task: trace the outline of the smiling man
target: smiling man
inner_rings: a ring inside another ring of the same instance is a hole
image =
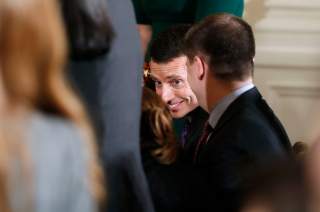
[[[197,98],[191,89],[187,79],[187,68],[186,66],[187,58],[183,51],[183,43],[184,37],[190,27],[189,25],[178,25],[171,27],[159,34],[150,47],[150,52],[151,60],[150,65],[151,77],[155,84],[156,93],[163,99],[170,111],[171,115],[175,118],[174,123],[177,134],[184,149],[183,154],[185,154],[185,158],[191,158],[192,152],[188,152],[191,149],[201,133],[204,123],[208,119],[208,114],[198,106]]]
[[[198,107],[198,103],[196,98],[189,85],[187,78],[186,62],[187,60],[186,56],[182,55],[177,57],[173,58],[167,62],[160,62],[156,60],[152,59],[150,66],[153,79],[155,83],[155,87],[157,94],[161,96],[163,100],[167,105],[170,111],[171,115],[175,118],[182,118],[191,111]]]

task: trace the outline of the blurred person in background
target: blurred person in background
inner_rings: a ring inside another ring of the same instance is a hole
[[[310,146],[309,150],[305,156],[306,171],[307,177],[307,183],[308,189],[310,193],[310,211],[312,212],[316,212],[320,211],[320,153],[319,155],[320,149],[320,137],[318,137],[313,144],[313,145]]]
[[[244,193],[241,212],[308,212],[308,197],[303,164],[299,162],[298,163],[286,161],[276,161],[278,162],[269,166],[261,168],[261,170],[255,170],[250,179],[250,187]]]
[[[98,210],[98,204],[105,200],[103,173],[98,163],[93,133],[82,105],[65,79],[65,65],[66,47],[65,36],[60,11],[55,0],[13,0],[0,0],[0,94],[0,150],[1,154],[0,159],[0,211],[24,211],[53,212],[61,211],[70,212],[90,212]]]
[[[107,174],[108,200],[108,212],[127,211],[140,211],[152,212],[153,208],[147,184],[141,163],[139,143],[139,124],[141,109],[141,89],[143,57],[140,50],[139,36],[135,23],[133,7],[131,0],[60,0],[69,40],[71,51],[69,65],[69,74],[75,86],[86,104],[90,117],[94,121],[103,164]]]
[[[244,0],[171,0],[132,0],[134,5],[137,22],[144,52],[147,51],[149,43],[153,41],[157,37],[158,33],[163,31],[169,27],[178,24],[192,24],[197,22],[209,15],[224,12],[232,14],[241,17],[244,9]],[[147,57],[148,59],[148,52]]]

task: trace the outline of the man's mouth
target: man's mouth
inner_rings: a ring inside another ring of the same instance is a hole
[[[172,104],[168,104],[168,108],[172,111],[177,110],[177,108],[178,108],[180,104],[184,102],[184,100],[182,100],[178,102],[173,104],[171,103]]]

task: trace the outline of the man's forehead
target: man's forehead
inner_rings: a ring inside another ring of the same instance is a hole
[[[167,63],[157,63],[151,60],[150,64],[151,74],[152,75],[168,75],[166,76],[175,75],[184,75],[186,71],[186,63],[187,61],[185,56],[181,57],[179,57],[174,59]]]

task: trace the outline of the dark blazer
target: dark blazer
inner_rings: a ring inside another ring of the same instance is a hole
[[[206,185],[202,184],[196,179],[201,179],[200,173],[196,171],[192,166],[183,164],[179,161],[169,165],[165,165],[161,164],[152,156],[148,150],[142,148],[142,160],[144,168],[149,185],[150,190],[156,212],[190,212],[199,211],[199,206],[204,205],[201,198],[198,194],[203,193],[203,189]]]
[[[193,156],[194,150],[199,139],[201,137],[205,122],[208,120],[208,113],[201,108],[202,107],[198,107],[192,111],[184,117],[184,124],[187,129],[186,140],[181,152],[180,159],[181,160],[183,164],[190,165],[193,163]]]
[[[111,46],[109,53],[90,60],[74,61],[70,62],[70,73],[75,85],[87,106],[89,113],[93,120],[96,127],[100,144],[100,149],[102,156],[102,161],[107,174],[108,202],[108,212],[120,212],[129,211],[150,212],[154,211],[146,179],[141,162],[139,139],[139,126],[141,109],[142,77],[143,56],[140,46],[140,40],[136,25],[132,2],[129,0],[106,0],[107,4],[107,12],[115,32],[115,38]]]
[[[208,143],[200,148],[196,164],[196,166],[202,170],[208,184],[208,194],[205,195],[209,202],[208,210],[213,211],[238,211],[243,193],[250,184],[248,181],[250,173],[261,167],[266,166],[272,161],[276,159],[290,158],[291,152],[291,146],[287,135],[282,125],[260,94],[256,88],[252,88],[236,99],[227,109],[218,122],[209,138]]]

